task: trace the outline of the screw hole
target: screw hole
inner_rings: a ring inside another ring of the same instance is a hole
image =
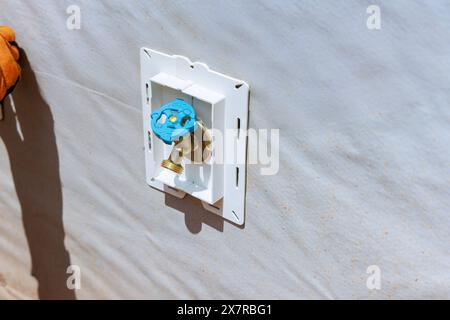
[[[190,65],[190,68],[193,69],[194,69],[194,65]]]
[[[241,83],[237,84],[236,83],[235,88],[238,89],[244,85]]]

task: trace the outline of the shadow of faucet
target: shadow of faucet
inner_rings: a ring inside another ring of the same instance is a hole
[[[21,207],[23,224],[30,252],[32,263],[32,274],[38,282],[38,295],[40,299],[76,299],[74,291],[68,289],[66,282],[69,275],[65,272],[71,263],[69,254],[64,245],[65,233],[63,223],[63,206],[62,189],[59,171],[59,161],[56,140],[54,130],[54,121],[50,108],[41,95],[34,73],[31,68],[25,53],[21,50],[22,77],[13,94],[13,99],[5,99],[5,110],[4,120],[0,122],[0,137],[3,141],[8,152],[12,174],[17,194]]]
[[[224,225],[224,221],[222,217],[212,213],[203,208],[200,201],[188,194],[183,198],[181,199],[166,193],[165,196],[165,205],[184,213],[185,217],[185,222],[186,226],[190,232],[194,234],[198,234],[202,229],[202,225],[206,224],[223,233]]]

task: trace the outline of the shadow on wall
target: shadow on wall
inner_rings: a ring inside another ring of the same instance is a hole
[[[179,211],[183,212],[185,215],[185,222],[186,226],[191,233],[195,234],[199,233],[202,229],[203,222],[208,225],[221,232],[223,232],[224,226],[224,222],[223,218],[210,212],[203,208],[199,200],[194,198],[187,194],[184,199],[180,199],[169,194],[165,194],[165,204],[170,207]]]
[[[5,102],[5,118],[0,123],[0,135],[8,151],[12,173],[18,198],[21,204],[23,224],[27,239],[32,261],[32,275],[38,280],[38,294],[40,299],[76,299],[74,291],[68,289],[66,283],[68,276],[65,272],[70,264],[70,256],[64,245],[65,235],[62,216],[63,215],[62,190],[59,172],[59,162],[54,130],[54,123],[50,108],[41,96],[35,76],[23,51],[21,52],[22,77],[14,92],[12,102],[7,98]]]

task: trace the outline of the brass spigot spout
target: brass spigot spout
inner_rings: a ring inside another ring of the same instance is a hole
[[[178,174],[181,174],[184,170],[182,164],[181,166],[181,161],[183,157],[184,152],[183,147],[186,143],[184,143],[190,139],[188,138],[181,141],[176,142],[168,159],[162,161],[161,166],[174,172]]]
[[[195,152],[200,151],[202,152],[201,157],[201,164],[209,159],[211,152],[211,136],[210,132],[204,124],[200,121],[198,121],[198,127],[202,136],[202,140],[200,144],[195,138],[195,133],[191,133],[175,143],[171,152],[168,159],[162,161],[161,166],[178,174],[183,173],[184,169],[181,163],[183,158],[184,157],[191,161],[193,161],[195,157]],[[198,150],[199,146],[201,146],[201,150]],[[203,152],[206,150],[208,152]]]

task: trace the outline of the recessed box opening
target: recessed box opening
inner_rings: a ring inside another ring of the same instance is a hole
[[[213,203],[219,200],[221,196],[215,192],[212,180],[213,169],[210,163],[199,164],[189,163],[189,160],[184,159],[182,164],[184,168],[183,174],[176,175],[160,166],[157,166],[154,176],[155,179],[171,187],[190,193],[209,203]],[[213,122],[212,115],[213,105],[184,93],[180,90],[175,89],[153,82],[151,84],[151,100],[152,112],[161,106],[170,102],[176,99],[182,99],[191,104],[195,108],[198,119],[202,121],[207,128],[211,129]],[[167,145],[159,139],[152,133],[154,159],[157,164],[168,158],[173,148],[173,145]]]

